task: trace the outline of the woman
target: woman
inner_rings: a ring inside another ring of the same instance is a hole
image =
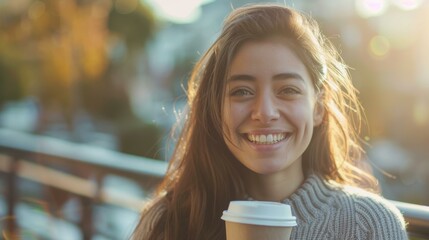
[[[133,235],[134,239],[225,239],[224,223],[220,218],[231,200],[248,199],[283,202],[291,205],[298,224],[292,231],[291,239],[407,239],[404,222],[400,212],[378,195],[362,190],[358,186],[370,187],[375,181],[372,176],[355,167],[364,156],[358,141],[355,123],[360,119],[360,107],[346,67],[330,44],[320,33],[316,23],[288,7],[273,5],[253,5],[234,10],[226,20],[220,36],[196,65],[189,83],[189,112],[181,135],[164,180],[153,198],[143,211],[141,219]]]

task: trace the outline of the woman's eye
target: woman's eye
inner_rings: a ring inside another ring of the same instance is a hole
[[[249,90],[243,89],[238,89],[236,90],[235,90],[231,92],[231,96],[245,96],[252,95],[252,94]]]
[[[285,88],[280,91],[280,94],[286,95],[290,95],[299,94],[300,92],[300,91],[294,88],[287,87],[289,88]]]

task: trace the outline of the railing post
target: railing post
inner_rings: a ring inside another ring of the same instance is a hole
[[[17,157],[11,157],[11,161],[9,161],[9,169],[7,173],[7,178],[6,182],[7,186],[6,193],[6,200],[8,208],[7,211],[6,226],[6,230],[7,236],[11,239],[18,239],[18,230],[16,225],[15,208],[15,204],[17,192],[17,179],[18,161]]]
[[[82,209],[81,219],[80,223],[83,235],[83,239],[86,240],[90,240],[92,237],[94,231],[93,212],[93,206],[98,203],[100,202],[102,187],[102,182],[104,175],[102,174],[96,174],[95,179],[95,187],[94,192],[92,198],[82,196],[80,197]]]
[[[83,236],[83,240],[91,240],[93,232],[93,200],[87,197],[81,196],[80,198],[81,202],[81,206],[82,212],[80,222],[81,227]]]

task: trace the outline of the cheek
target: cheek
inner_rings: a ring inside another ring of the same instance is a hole
[[[292,105],[287,109],[289,118],[294,124],[294,125],[299,126],[308,125],[308,124],[313,122],[313,110],[312,105],[306,102],[302,102],[301,104],[296,104]]]
[[[226,104],[223,109],[223,113],[222,111],[223,117],[223,129],[224,135],[228,137],[232,135],[232,133],[234,130],[234,126],[235,124],[233,120],[234,118],[233,110],[231,106],[228,104]]]
[[[223,114],[224,112],[224,122],[226,126],[230,131],[234,131],[239,125],[239,124],[243,119],[245,115],[245,108],[239,104],[230,104],[232,105],[227,105],[224,109]]]

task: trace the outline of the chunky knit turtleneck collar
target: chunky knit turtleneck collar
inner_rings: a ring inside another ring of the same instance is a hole
[[[310,175],[302,185],[290,196],[282,202],[290,205],[295,212],[294,214],[303,221],[313,219],[324,210],[327,210],[332,192],[332,187],[320,177],[316,175]]]
[[[291,205],[292,209],[295,213],[294,214],[298,214],[298,219],[311,219],[321,212],[321,210],[325,209],[328,204],[330,194],[332,190],[330,186],[320,177],[314,174],[309,176],[297,190],[290,196],[286,199],[280,202]],[[246,199],[251,200],[255,200],[251,197],[247,195]]]

